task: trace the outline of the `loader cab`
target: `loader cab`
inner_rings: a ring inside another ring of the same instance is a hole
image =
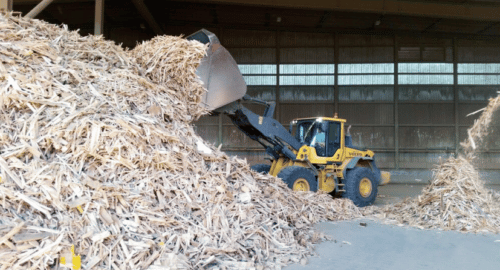
[[[341,148],[343,123],[346,120],[335,118],[318,117],[320,118],[309,118],[293,120],[290,125],[290,133],[301,143],[311,147],[315,148],[317,156],[322,157],[331,157]]]

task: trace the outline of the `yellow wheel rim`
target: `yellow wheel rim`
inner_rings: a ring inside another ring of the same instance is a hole
[[[303,178],[299,178],[294,181],[293,188],[294,191],[309,191],[310,189],[309,184],[307,180]]]
[[[372,192],[372,182],[367,178],[363,178],[360,182],[359,187],[359,191],[362,197],[366,198],[370,196]]]

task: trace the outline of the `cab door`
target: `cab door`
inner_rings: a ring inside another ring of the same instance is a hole
[[[340,122],[330,121],[328,123],[329,125],[327,135],[327,156],[329,157],[329,161],[338,162],[342,160],[343,151],[343,147],[341,147],[343,142],[342,133],[342,124],[344,124]]]

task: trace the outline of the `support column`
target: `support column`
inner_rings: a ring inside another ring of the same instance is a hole
[[[394,138],[395,156],[394,154],[395,162],[395,169],[399,169],[399,127],[399,92],[398,69],[398,65],[399,61],[398,56],[398,42],[397,35],[394,35]]]
[[[223,143],[223,117],[224,117],[222,113],[221,113],[217,116],[218,118],[218,125],[217,130],[218,128],[217,146],[220,147]],[[223,29],[220,27],[219,26],[217,36],[219,39],[220,44],[225,44],[223,38],[224,40]]]
[[[458,157],[459,149],[460,145],[459,136],[459,102],[458,79],[458,63],[457,58],[458,54],[457,49],[457,41],[455,37],[454,37],[452,41],[453,43],[453,78],[454,82],[453,86],[454,94],[454,106],[455,134],[455,157]]]
[[[12,11],[13,7],[13,0],[0,0],[0,10],[8,12]]]
[[[27,14],[26,13],[25,17],[30,18],[34,18],[41,12],[51,3],[54,1],[52,0],[44,0],[41,2],[36,6]]]
[[[280,61],[281,63],[280,54],[280,34],[279,30],[276,30],[275,38],[276,40],[276,45],[275,43],[276,51],[276,64],[277,68],[276,73],[276,91],[275,96],[276,100],[275,119],[282,123],[282,119],[280,118],[281,114],[280,93]],[[284,123],[287,124],[289,123]]]
[[[335,32],[334,35],[334,73],[334,112],[338,114],[339,114],[339,87],[338,83],[339,79],[338,73],[339,75],[339,69],[338,71],[339,65],[339,41],[338,32]]]
[[[102,35],[103,33],[104,10],[104,1],[106,0],[96,0],[95,5],[95,16],[94,31],[94,35]]]
[[[217,146],[219,146],[223,144],[223,114],[221,113],[217,116],[218,118],[218,131]]]

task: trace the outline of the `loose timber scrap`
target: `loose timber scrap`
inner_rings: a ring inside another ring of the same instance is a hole
[[[83,269],[180,269],[251,267],[272,269],[303,260],[314,252],[311,243],[320,239],[311,226],[321,220],[339,220],[359,217],[360,211],[348,200],[331,200],[327,194],[292,193],[279,179],[252,171],[244,160],[228,156],[204,141],[197,135],[191,122],[208,110],[199,105],[204,88],[196,73],[196,69],[206,50],[206,45],[179,37],[162,36],[138,45],[133,51],[127,51],[100,36],[82,36],[61,26],[0,13],[0,178],[0,269],[60,269],[77,268],[80,262]],[[199,151],[199,145],[205,145],[206,151]]]
[[[467,131],[468,137],[461,143],[464,152],[457,157],[450,157],[439,163],[433,171],[432,181],[423,189],[422,194],[415,198],[408,198],[401,202],[379,208],[367,208],[363,210],[365,215],[373,215],[380,218],[385,222],[393,224],[397,223],[417,227],[423,229],[432,229],[453,230],[463,232],[487,232],[500,233],[500,193],[488,189],[474,165],[480,149],[486,147],[489,139],[498,138],[493,124],[498,121],[500,104],[500,95],[490,99],[486,107],[467,116],[482,112],[480,116]]]
[[[280,177],[291,189],[302,191],[310,191],[322,190],[326,192],[337,192],[350,199],[358,206],[365,206],[373,203],[377,195],[377,186],[387,184],[390,180],[390,173],[378,170],[375,161],[375,152],[368,150],[361,150],[352,145],[352,140],[349,134],[345,129],[346,120],[336,117],[321,117],[296,119],[291,122],[289,131],[285,129],[280,123],[273,118],[275,103],[254,99],[246,95],[246,85],[236,63],[228,51],[222,46],[214,34],[206,30],[201,30],[187,38],[193,40],[197,40],[208,45],[207,54],[200,65],[197,71],[205,86],[208,90],[204,97],[203,102],[208,109],[228,115],[232,122],[247,136],[263,145],[267,152],[272,157],[272,164],[258,164],[252,168],[257,171]],[[252,102],[266,106],[263,116],[256,114],[244,106],[241,101]]]

